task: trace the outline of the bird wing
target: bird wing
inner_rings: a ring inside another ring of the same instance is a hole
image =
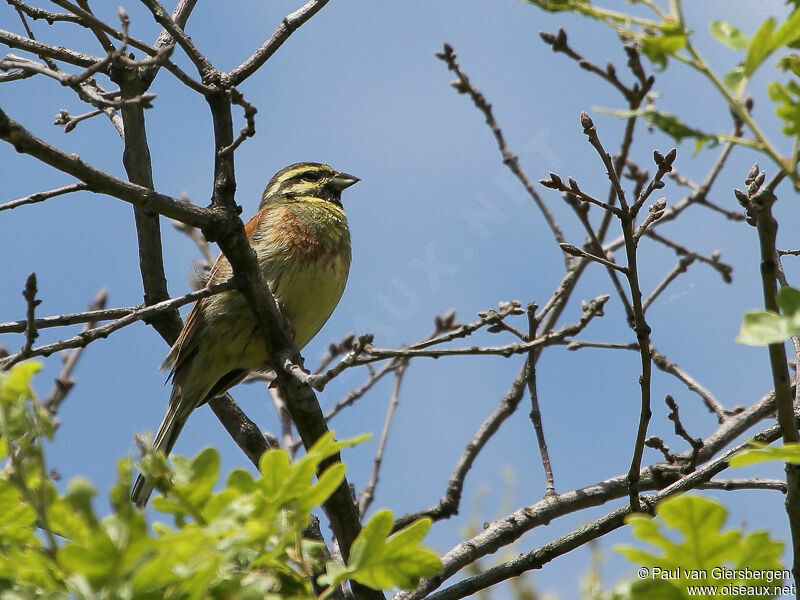
[[[173,378],[177,370],[189,361],[196,351],[204,329],[202,307],[207,303],[208,298],[203,298],[194,304],[187,317],[183,328],[178,338],[171,348],[160,367],[162,371],[169,369],[168,379]],[[204,285],[220,283],[231,276],[231,267],[224,254],[220,254],[207,276]],[[265,211],[260,211],[245,224],[244,229],[248,239],[252,240],[264,217]]]

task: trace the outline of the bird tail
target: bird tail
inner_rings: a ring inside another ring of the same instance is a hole
[[[178,437],[184,426],[191,411],[185,411],[186,402],[180,396],[180,386],[175,385],[171,396],[166,413],[157,431],[153,444],[153,450],[169,455],[176,442]],[[131,499],[138,508],[144,508],[153,490],[153,486],[140,474],[137,478],[132,489]]]

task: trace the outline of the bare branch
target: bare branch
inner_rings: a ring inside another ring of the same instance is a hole
[[[98,19],[90,12],[66,0],[52,0],[54,4],[66,9],[80,18],[82,22],[94,30],[100,31],[137,49],[152,57],[158,56],[161,48],[157,49],[139,40],[130,37]],[[80,55],[71,51],[64,55],[54,55],[52,50],[58,51],[64,49],[44,46],[42,50],[47,52],[37,51],[36,46],[11,45],[5,38],[6,32],[0,31],[0,41],[11,47],[23,48],[40,56],[44,55],[77,65],[86,67],[90,64],[79,64],[76,60]],[[174,63],[170,61],[164,61],[164,67],[180,81],[192,89],[202,94],[209,94],[210,88],[192,78],[188,75]],[[92,63],[98,62],[101,58],[96,58]],[[16,39],[11,39],[16,43],[20,42]],[[66,60],[70,57],[74,60]]]
[[[151,12],[156,22],[160,24],[174,41],[178,43],[195,66],[204,82],[213,78],[216,71],[208,59],[197,48],[191,39],[164,9],[160,3],[155,0],[140,0]]]
[[[582,112],[580,116],[584,134],[586,135],[590,144],[594,147],[604,164],[610,181],[614,189],[617,198],[623,211],[628,211],[630,208],[626,198],[625,192],[621,185],[616,169],[615,169],[610,156],[605,150],[602,145],[597,134],[596,129],[588,113]]]
[[[583,131],[605,165],[607,174],[616,193],[623,215],[620,219],[624,237],[627,262],[626,276],[628,281],[633,312],[633,322],[629,323],[637,337],[641,361],[641,373],[639,380],[641,392],[640,413],[630,469],[628,474],[630,487],[629,492],[631,510],[635,512],[640,510],[637,488],[647,430],[651,416],[651,381],[652,361],[650,351],[650,336],[651,330],[646,320],[642,302],[642,294],[639,281],[637,247],[634,226],[636,214],[652,190],[657,188],[664,174],[670,172],[677,153],[673,148],[664,157],[655,150],[654,157],[658,170],[655,177],[633,205],[628,204],[615,167],[610,157],[603,147],[591,118],[586,112],[581,112],[581,123]]]
[[[89,55],[73,51],[63,47],[47,44],[6,31],[0,29],[0,43],[12,48],[24,50],[42,57],[46,57],[65,62],[77,66],[87,68],[103,60],[102,57]]]
[[[193,10],[198,0],[179,0],[176,5],[171,16],[172,21],[180,28],[184,29]],[[170,33],[164,28],[155,42],[154,47],[159,48],[173,44],[174,41]]]
[[[36,137],[18,123],[12,120],[0,108],[0,138],[13,145],[16,150],[34,157],[41,161],[86,183],[89,191],[111,195],[141,207],[203,229],[209,239],[215,239],[219,221],[213,213],[165,195],[125,181],[83,162],[76,154],[68,154]]]
[[[20,0],[5,0],[8,4],[21,11],[34,20],[44,19],[51,25],[55,22],[68,22],[80,24],[81,22],[80,18],[72,14],[64,13],[56,13],[44,10],[37,7],[33,7],[24,3]]]

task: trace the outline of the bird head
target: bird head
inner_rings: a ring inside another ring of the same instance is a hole
[[[269,182],[264,192],[259,209],[263,209],[267,203],[292,201],[298,199],[311,197],[325,200],[341,206],[341,192],[348,187],[358,182],[359,178],[336,170],[325,164],[310,162],[301,162],[286,167],[277,173]]]

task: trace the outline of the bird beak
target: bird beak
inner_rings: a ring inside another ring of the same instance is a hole
[[[328,185],[338,191],[342,191],[361,180],[357,177],[341,172],[336,172],[333,178],[330,180]]]

